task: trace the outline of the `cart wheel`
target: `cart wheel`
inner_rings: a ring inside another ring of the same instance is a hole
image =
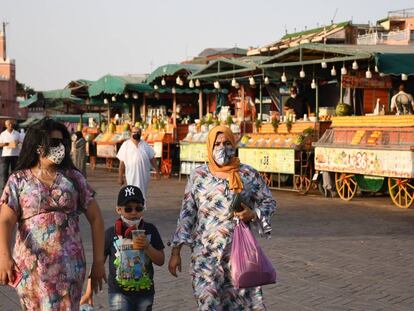
[[[413,205],[414,199],[414,179],[394,178],[388,178],[388,188],[390,196],[393,202],[397,207],[404,208],[408,208]]]
[[[348,201],[352,199],[356,193],[358,186],[357,182],[355,181],[354,174],[344,173],[335,173],[335,180],[336,188],[337,192],[341,199],[346,200]]]
[[[271,186],[272,178],[271,174],[263,172],[260,173],[260,174],[264,180],[267,186],[269,187]]]
[[[161,165],[160,169],[163,176],[170,176],[172,171],[172,161],[168,159],[163,159],[161,163]]]
[[[313,172],[312,165],[308,164],[306,168],[303,173],[305,173],[303,175],[299,175],[295,176],[295,180],[294,184],[295,188],[299,193],[304,194],[308,193],[310,189],[312,184]]]

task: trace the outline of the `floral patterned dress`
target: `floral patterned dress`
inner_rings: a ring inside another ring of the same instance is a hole
[[[212,175],[207,165],[202,165],[193,171],[187,184],[176,231],[173,237],[172,245],[176,246],[184,243],[192,248],[191,266],[190,271],[192,277],[193,291],[198,304],[198,310],[214,311],[219,310],[237,311],[241,310],[265,310],[262,297],[262,291],[260,287],[245,289],[236,289],[232,286],[230,268],[230,258],[232,238],[235,223],[230,208],[233,193],[228,187],[228,180],[217,178]],[[241,164],[239,172],[242,179],[244,188],[241,194],[244,202],[249,206],[254,209],[258,216],[258,226],[266,233],[270,233],[270,219],[276,207],[276,203],[264,181],[258,172],[249,166]]]
[[[79,171],[72,170],[57,173],[54,183],[49,187],[43,183],[28,169],[11,174],[0,201],[13,209],[18,218],[18,227],[13,254],[14,259],[23,276],[22,280],[16,288],[24,310],[78,310],[85,274],[85,260],[79,228],[79,213],[85,210],[95,194]]]

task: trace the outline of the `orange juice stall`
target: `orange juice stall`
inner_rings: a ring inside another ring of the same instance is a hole
[[[259,171],[265,180],[269,187],[288,190],[295,190],[306,194],[310,189],[314,169],[313,164],[314,151],[312,146],[312,142],[316,141],[320,134],[329,126],[329,122],[311,122],[307,121],[287,122],[277,123],[277,120],[272,123],[262,124],[256,133],[244,135],[239,142],[239,157],[241,162],[250,165]]]
[[[408,208],[412,206],[414,201],[414,115],[376,115],[374,116],[360,116],[338,117],[333,118],[332,126],[325,133],[318,142],[314,143],[315,149],[315,169],[322,171],[334,172],[336,189],[342,200],[350,200],[354,197],[358,190],[374,192],[388,192],[394,204],[402,208]]]

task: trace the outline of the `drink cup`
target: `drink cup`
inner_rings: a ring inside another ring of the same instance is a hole
[[[145,230],[141,229],[137,229],[139,230],[133,230],[132,232],[133,248],[134,249],[140,249],[140,247],[138,245],[138,237],[143,234],[145,234]]]

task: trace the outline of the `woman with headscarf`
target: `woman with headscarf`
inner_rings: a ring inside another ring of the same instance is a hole
[[[248,165],[240,164],[239,159],[235,156],[236,142],[233,134],[228,127],[218,126],[209,131],[207,144],[208,154],[208,164],[197,167],[192,173],[187,184],[177,226],[172,242],[172,251],[169,263],[169,272],[177,277],[177,269],[181,272],[181,259],[180,252],[183,244],[188,245],[192,250],[190,274],[191,272],[194,295],[197,301],[198,309],[211,311],[218,310],[265,310],[262,295],[262,291],[260,287],[241,289],[234,288],[231,280],[230,262],[232,238],[235,225],[234,216],[243,221],[256,225],[262,234],[269,234],[271,230],[270,223],[271,217],[276,207],[276,203],[263,179],[257,171]],[[242,211],[238,212],[231,210],[231,203],[236,192],[242,196]]]
[[[72,136],[72,159],[74,164],[79,171],[86,177],[86,140],[85,140],[81,131],[76,131]]]

